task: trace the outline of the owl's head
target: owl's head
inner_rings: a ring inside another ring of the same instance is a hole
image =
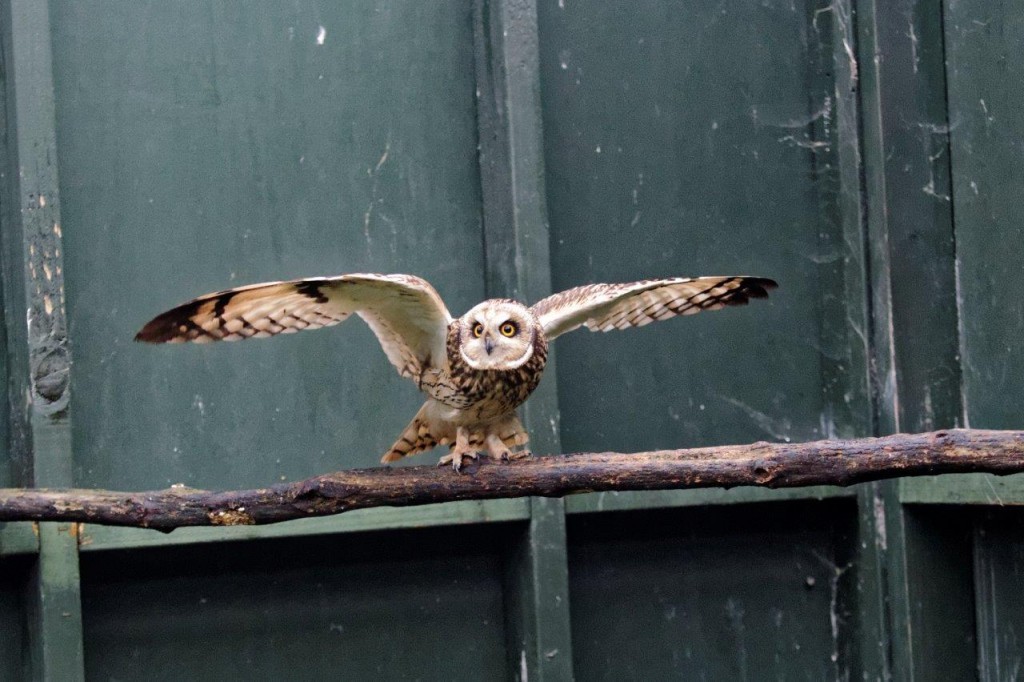
[[[477,305],[460,318],[460,353],[464,362],[475,370],[507,370],[519,368],[532,357],[538,322],[527,307],[515,301],[503,299],[491,299]]]

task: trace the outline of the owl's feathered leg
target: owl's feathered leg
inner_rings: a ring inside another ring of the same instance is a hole
[[[500,436],[493,432],[486,435],[485,444],[488,455],[491,459],[506,462],[512,457],[512,452],[505,444]]]
[[[456,433],[456,442],[452,447],[450,453],[440,458],[437,466],[443,466],[450,463],[457,472],[461,471],[463,458],[470,458],[476,460],[478,457],[478,453],[475,447],[470,444],[470,436],[469,431],[466,427],[458,426]]]
[[[483,443],[486,455],[490,458],[497,461],[506,462],[512,459],[521,459],[530,456],[530,452],[526,450],[512,450],[528,443],[529,437],[518,417],[513,413],[505,419],[488,427]]]

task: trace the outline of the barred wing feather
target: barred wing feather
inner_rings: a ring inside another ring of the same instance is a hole
[[[355,312],[369,325],[389,359],[403,377],[416,378],[434,362],[443,362],[445,355],[445,338],[451,316],[440,297],[427,281],[411,275],[350,274],[337,277],[312,278],[250,285],[205,295],[171,309],[148,322],[135,337],[137,341],[158,343],[230,341],[271,336],[337,325]]]
[[[536,303],[531,309],[538,318],[547,338],[552,339],[584,325],[592,331],[607,331],[642,326],[658,320],[736,305],[747,304],[751,298],[766,298],[769,290],[778,286],[773,280],[757,277],[735,276],[730,277],[713,276],[709,277],[657,279],[617,284],[592,284],[574,288],[550,296]]]

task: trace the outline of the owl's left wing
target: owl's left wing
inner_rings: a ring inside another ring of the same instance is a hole
[[[750,298],[767,298],[768,290],[778,286],[772,279],[745,276],[659,279],[617,284],[591,284],[559,292],[536,303],[531,309],[539,321],[548,340],[584,325],[592,331],[606,331],[643,326],[653,321],[736,305],[746,304]]]
[[[350,274],[337,277],[322,277],[251,285],[204,295],[161,314],[146,324],[135,337],[137,341],[156,343],[229,341],[270,336],[337,325],[355,312],[369,325],[389,359],[402,376],[415,379],[434,363],[444,361],[447,329],[452,318],[441,298],[427,281],[411,275]]]

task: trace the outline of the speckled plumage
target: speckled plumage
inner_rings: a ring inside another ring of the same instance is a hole
[[[526,444],[528,437],[514,411],[537,387],[546,364],[549,341],[582,325],[595,332],[643,325],[672,317],[747,303],[750,298],[764,298],[775,283],[768,279],[748,277],[673,278],[618,284],[591,284],[553,294],[529,308],[509,299],[493,299],[480,303],[458,319],[453,319],[436,291],[425,280],[411,275],[356,274],[251,285],[204,295],[159,315],[144,326],[135,339],[153,343],[231,341],[336,325],[355,313],[369,325],[400,375],[413,381],[429,398],[381,461],[388,462],[440,445],[452,444],[452,452],[441,460],[460,468],[463,457],[474,457],[481,448],[494,458],[505,459],[511,454],[510,448]]]
[[[546,362],[548,345],[542,330],[538,326],[528,331],[532,334],[533,355],[525,364],[515,369],[503,370],[475,370],[461,358],[459,351],[462,322],[454,319],[449,329],[446,346],[450,370],[449,376],[457,401],[441,400],[448,404],[472,411],[476,418],[483,420],[493,419],[515,409],[524,402],[539,384]]]

